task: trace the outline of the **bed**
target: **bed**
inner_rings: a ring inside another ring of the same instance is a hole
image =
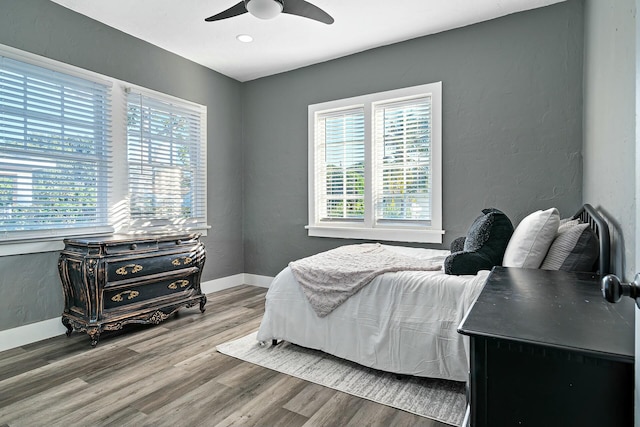
[[[489,259],[471,238],[474,231],[485,239],[489,235],[501,235],[494,227],[504,217],[493,215],[499,210],[484,210],[483,215],[492,217],[493,230],[476,226],[482,215],[476,219],[467,233],[465,246],[456,241],[452,251],[380,245],[385,253],[422,263],[429,261],[443,264],[437,271],[393,271],[378,275],[325,316],[320,316],[311,305],[290,264],[275,277],[266,295],[265,312],[256,338],[261,342],[273,345],[282,340],[305,347],[319,350],[373,368],[394,373],[467,382],[469,367],[469,339],[457,333],[458,326],[482,289],[492,264],[529,268],[555,264],[556,269],[583,268],[588,265],[602,274],[609,273],[609,240],[606,222],[590,205],[584,205],[573,217],[560,220],[557,210],[538,211],[525,218],[515,230],[511,225],[511,231],[501,236],[503,242],[492,247],[485,240],[484,247],[494,259]],[[573,253],[558,263],[556,246],[566,249],[567,229],[572,230]],[[474,274],[456,274],[449,269],[462,266],[462,273],[470,266],[480,267]],[[539,239],[542,234],[547,234],[544,242],[530,242],[531,232]],[[576,263],[575,251],[580,255],[589,251],[588,258]],[[523,261],[521,251],[535,255],[536,259]],[[533,230],[527,220],[535,214],[538,218]],[[542,222],[547,227],[543,232],[538,228]],[[554,253],[554,259],[545,259]]]

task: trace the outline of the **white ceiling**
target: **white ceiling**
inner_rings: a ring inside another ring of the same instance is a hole
[[[308,0],[333,16],[336,23],[328,25],[297,16],[282,14],[271,20],[261,20],[247,13],[221,21],[205,22],[204,18],[214,15],[237,3],[236,0],[51,0],[61,5],[240,81],[246,81],[306,66],[384,45],[464,26],[521,11],[554,4],[565,0]],[[251,43],[242,43],[236,40],[238,34],[250,34],[255,40]]]

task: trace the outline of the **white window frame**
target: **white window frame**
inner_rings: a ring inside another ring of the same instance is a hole
[[[442,81],[428,84],[309,105],[308,110],[308,222],[306,227],[309,236],[318,237],[428,243],[441,243],[444,232],[442,228]],[[374,141],[374,108],[376,104],[407,100],[430,95],[432,101],[431,158],[431,183],[432,187],[431,210],[431,220],[429,225],[376,222],[374,204]],[[344,221],[321,222],[316,187],[318,181],[316,174],[316,125],[318,116],[330,112],[357,108],[364,107],[365,121],[365,218],[362,222]]]
[[[132,88],[170,102],[189,103],[202,108],[202,133],[202,149],[205,156],[207,152],[207,107],[186,100],[131,84],[117,79],[4,45],[0,44],[0,55],[63,73],[80,77],[89,80],[111,84],[112,118],[111,125],[112,153],[113,157],[112,186],[108,196],[109,216],[109,226],[98,229],[71,229],[48,232],[44,230],[38,237],[25,233],[24,237],[0,238],[0,256],[18,255],[22,254],[57,251],[64,248],[63,239],[68,237],[93,234],[98,235],[107,233],[140,234],[150,232],[150,230],[138,227],[129,228],[127,198],[128,194],[127,141],[127,114],[126,91]],[[199,232],[206,236],[209,225],[183,229],[178,227],[166,231],[188,231]],[[204,224],[208,224],[206,216],[207,209],[205,196],[205,213]],[[206,169],[204,173],[206,180]]]

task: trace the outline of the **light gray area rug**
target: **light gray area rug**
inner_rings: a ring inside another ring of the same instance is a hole
[[[399,379],[393,374],[376,370],[317,351],[301,347],[285,342],[274,347],[269,344],[262,346],[258,343],[255,332],[242,338],[219,345],[216,349],[221,353],[299,378],[356,396],[455,426],[460,426],[464,418],[466,407],[464,384],[456,382],[407,376]]]

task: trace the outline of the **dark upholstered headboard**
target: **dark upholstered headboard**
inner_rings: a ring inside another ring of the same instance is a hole
[[[573,217],[573,219],[579,219],[584,222],[590,224],[590,228],[595,232],[599,240],[598,272],[602,277],[610,273],[610,237],[608,225],[602,216],[589,204],[585,204],[580,209]]]

